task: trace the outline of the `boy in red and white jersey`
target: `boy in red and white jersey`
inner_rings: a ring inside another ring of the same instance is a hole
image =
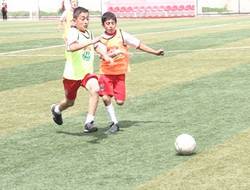
[[[112,122],[108,129],[107,133],[114,133],[119,131],[118,121],[115,114],[114,108],[112,104],[112,96],[118,105],[123,105],[126,98],[126,91],[125,78],[128,71],[129,58],[128,47],[133,47],[142,51],[159,56],[164,55],[164,50],[160,49],[156,50],[144,44],[138,39],[132,35],[117,28],[117,19],[115,15],[111,12],[107,12],[102,15],[102,24],[105,30],[104,34],[102,36],[100,46],[103,52],[107,52],[108,55],[113,58],[113,62],[108,62],[104,60],[101,61],[99,82],[100,88],[99,95],[102,97],[104,104]]]

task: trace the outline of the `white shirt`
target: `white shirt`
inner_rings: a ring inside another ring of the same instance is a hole
[[[77,29],[75,27],[71,27],[69,30],[69,32],[67,38],[67,48],[69,51],[69,46],[73,43],[75,42],[82,43],[86,41],[86,37],[88,39],[93,39],[93,37],[92,33],[87,30],[85,32],[81,32]]]
[[[135,37],[132,35],[126,32],[121,31],[122,33],[123,38],[125,43],[126,44],[133,47],[138,48],[140,44],[140,40]]]
[[[66,52],[66,60],[63,77],[68,79],[75,80],[80,80],[84,77],[86,73],[93,73],[94,52],[93,46],[90,45],[82,49],[84,51]],[[67,39],[67,50],[70,50],[69,46],[73,43],[75,42],[80,43],[86,43],[91,42],[92,37],[92,33],[91,32],[87,30],[84,32],[80,32],[77,28],[71,27],[68,34]],[[78,60],[73,60],[72,54]]]

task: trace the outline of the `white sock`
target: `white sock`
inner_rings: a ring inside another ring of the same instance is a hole
[[[85,124],[88,123],[92,122],[93,120],[94,122],[94,116],[90,114],[87,114],[87,115],[86,119]]]
[[[114,108],[112,104],[112,102],[110,105],[106,106],[106,109],[110,117],[111,121],[115,123],[116,125],[118,123],[115,113]]]
[[[54,110],[57,114],[61,114],[61,112],[59,108],[59,105],[56,105]]]

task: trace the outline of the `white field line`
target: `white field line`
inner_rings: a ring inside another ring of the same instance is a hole
[[[134,35],[139,36],[147,35],[149,34],[153,34],[168,33],[172,33],[182,31],[190,31],[198,29],[203,29],[214,28],[218,28],[229,25],[233,25],[230,23],[231,24],[227,23],[229,24],[222,24],[207,26],[194,27],[192,28],[179,29],[167,31],[162,31],[143,33],[138,34],[134,34]],[[235,24],[237,24],[236,22]]]
[[[250,48],[250,46],[243,46],[239,47],[235,47],[217,48],[210,48],[190,50],[176,50],[166,51],[167,56],[170,53],[187,53],[196,52],[200,52],[205,51],[203,52],[210,51],[216,51],[239,50],[249,50]],[[64,54],[36,54],[38,55],[30,54],[26,54],[21,55],[13,54],[8,54],[4,56],[7,57],[64,57]],[[137,51],[139,52],[128,53],[132,56],[136,54],[143,54],[146,52],[141,52]]]
[[[5,55],[1,55],[4,57],[64,57],[64,54],[7,54]]]
[[[34,51],[48,49],[60,47],[62,47],[65,45],[63,44],[61,45],[48,46],[46,47],[36,48],[21,50],[13,51],[0,53],[0,56],[3,55],[5,56],[9,54],[21,53],[30,51]]]
[[[202,49],[188,50],[177,50],[167,51],[167,53],[183,53],[194,52],[209,51],[219,51],[234,50],[246,50],[250,49],[250,46],[240,46],[238,47],[233,47],[217,48],[206,48]]]
[[[152,34],[167,33],[169,33],[181,31],[188,31],[200,29],[217,28],[226,26],[227,25],[232,25],[232,23],[229,23],[225,24],[221,24],[209,26],[204,26],[189,28],[184,29],[180,29],[168,31],[149,32],[147,33],[134,34],[132,35],[140,36]],[[61,45],[50,46],[39,48],[34,48],[22,50],[13,51],[0,53],[0,56],[5,55],[5,56],[9,54],[21,53],[29,51],[34,51],[48,49],[60,47],[62,47],[65,45],[63,44]],[[234,24],[234,25],[238,23],[237,22],[235,23]]]
[[[165,55],[166,54],[167,55],[173,53],[186,53],[199,52],[214,51],[225,51],[230,50],[228,51],[233,50],[249,50],[250,48],[250,46],[240,46],[236,47],[232,47],[218,48],[206,48],[202,49],[186,50],[174,50],[166,51]],[[131,55],[136,54],[142,54],[146,52],[133,52],[135,53],[131,53]]]

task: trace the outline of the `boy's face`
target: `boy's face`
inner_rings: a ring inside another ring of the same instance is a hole
[[[83,11],[77,18],[76,20],[75,18],[75,25],[77,28],[79,30],[83,32],[88,28],[89,18],[89,13],[84,13]]]
[[[103,25],[103,26],[105,30],[108,34],[114,34],[116,31],[116,22],[114,20],[110,19],[108,20],[106,20]]]

